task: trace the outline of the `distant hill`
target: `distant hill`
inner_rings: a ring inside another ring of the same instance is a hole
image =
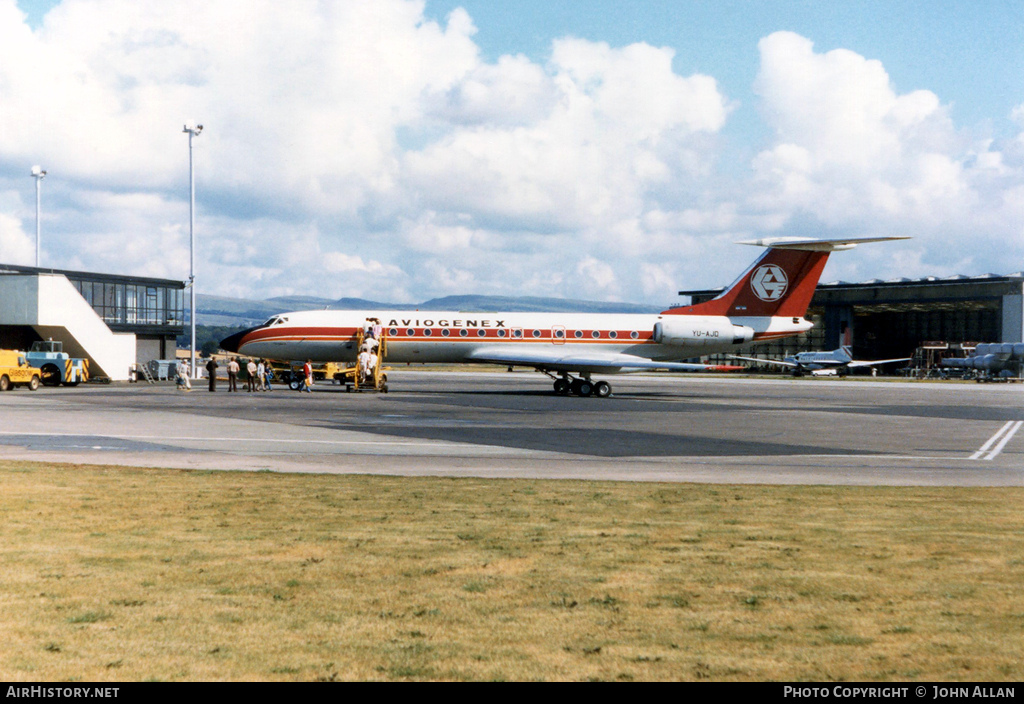
[[[441,297],[416,304],[400,304],[353,298],[344,298],[333,300],[307,296],[288,296],[259,300],[240,299],[197,294],[197,324],[209,326],[255,326],[276,314],[289,311],[327,309],[342,310],[386,309],[397,310],[440,310],[484,312],[491,311],[623,313],[656,313],[665,308],[637,304],[536,297],[514,297],[469,295]]]
[[[270,304],[280,304],[283,308],[296,309],[300,307],[321,308],[332,305],[333,301],[329,299],[307,296],[283,296],[266,299],[262,302]]]
[[[197,316],[197,325],[220,326],[252,326],[267,319],[273,314],[281,311],[281,305],[267,301],[261,301],[197,294],[196,298]],[[189,306],[186,300],[185,311],[186,321],[189,316]]]
[[[539,297],[512,297],[467,295],[465,296],[450,296],[429,300],[415,308],[422,309],[490,312],[494,311],[555,312],[631,313],[657,313],[665,308],[659,307],[617,302],[597,302],[573,299],[566,299]]]

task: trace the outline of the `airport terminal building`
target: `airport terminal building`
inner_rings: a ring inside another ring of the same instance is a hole
[[[74,357],[84,357],[90,360],[91,376],[126,381],[134,364],[157,359],[175,358],[176,337],[184,332],[184,281],[103,274],[0,264],[0,349],[27,349],[33,341],[51,339],[63,342],[64,350]]]
[[[911,357],[920,347],[950,345],[952,350],[987,342],[1024,342],[1024,272],[1003,276],[989,274],[977,276],[927,277],[920,279],[876,280],[859,283],[838,282],[818,284],[806,317],[816,325],[812,330],[801,336],[750,347],[742,353],[757,357],[779,358],[799,351],[831,350],[845,344],[851,345],[855,359],[887,359]],[[679,291],[696,303],[714,298],[721,290]]]

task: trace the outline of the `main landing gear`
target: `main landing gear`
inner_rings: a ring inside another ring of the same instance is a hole
[[[582,397],[596,396],[602,399],[611,395],[611,385],[604,381],[592,382],[588,373],[578,377],[572,377],[567,373],[562,373],[557,379],[552,374],[545,372],[554,379],[554,391],[556,395],[574,395]]]

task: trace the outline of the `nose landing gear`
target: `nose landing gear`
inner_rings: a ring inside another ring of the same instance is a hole
[[[588,374],[577,377],[572,377],[567,373],[563,373],[554,380],[554,394],[559,395],[574,395],[582,397],[596,396],[603,399],[611,395],[611,385],[604,381],[592,382]]]

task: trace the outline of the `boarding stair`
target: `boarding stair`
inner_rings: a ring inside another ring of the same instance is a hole
[[[136,375],[136,380],[138,380],[140,375],[150,384],[154,384],[155,380],[147,364],[134,363],[134,367]]]
[[[368,374],[363,375],[357,359],[357,365],[350,370],[346,370],[346,391],[375,391],[384,393],[388,391],[386,368],[383,363],[387,353],[387,334],[382,331],[377,348],[377,361]],[[361,351],[366,337],[366,331],[361,329],[357,336],[357,349]]]

